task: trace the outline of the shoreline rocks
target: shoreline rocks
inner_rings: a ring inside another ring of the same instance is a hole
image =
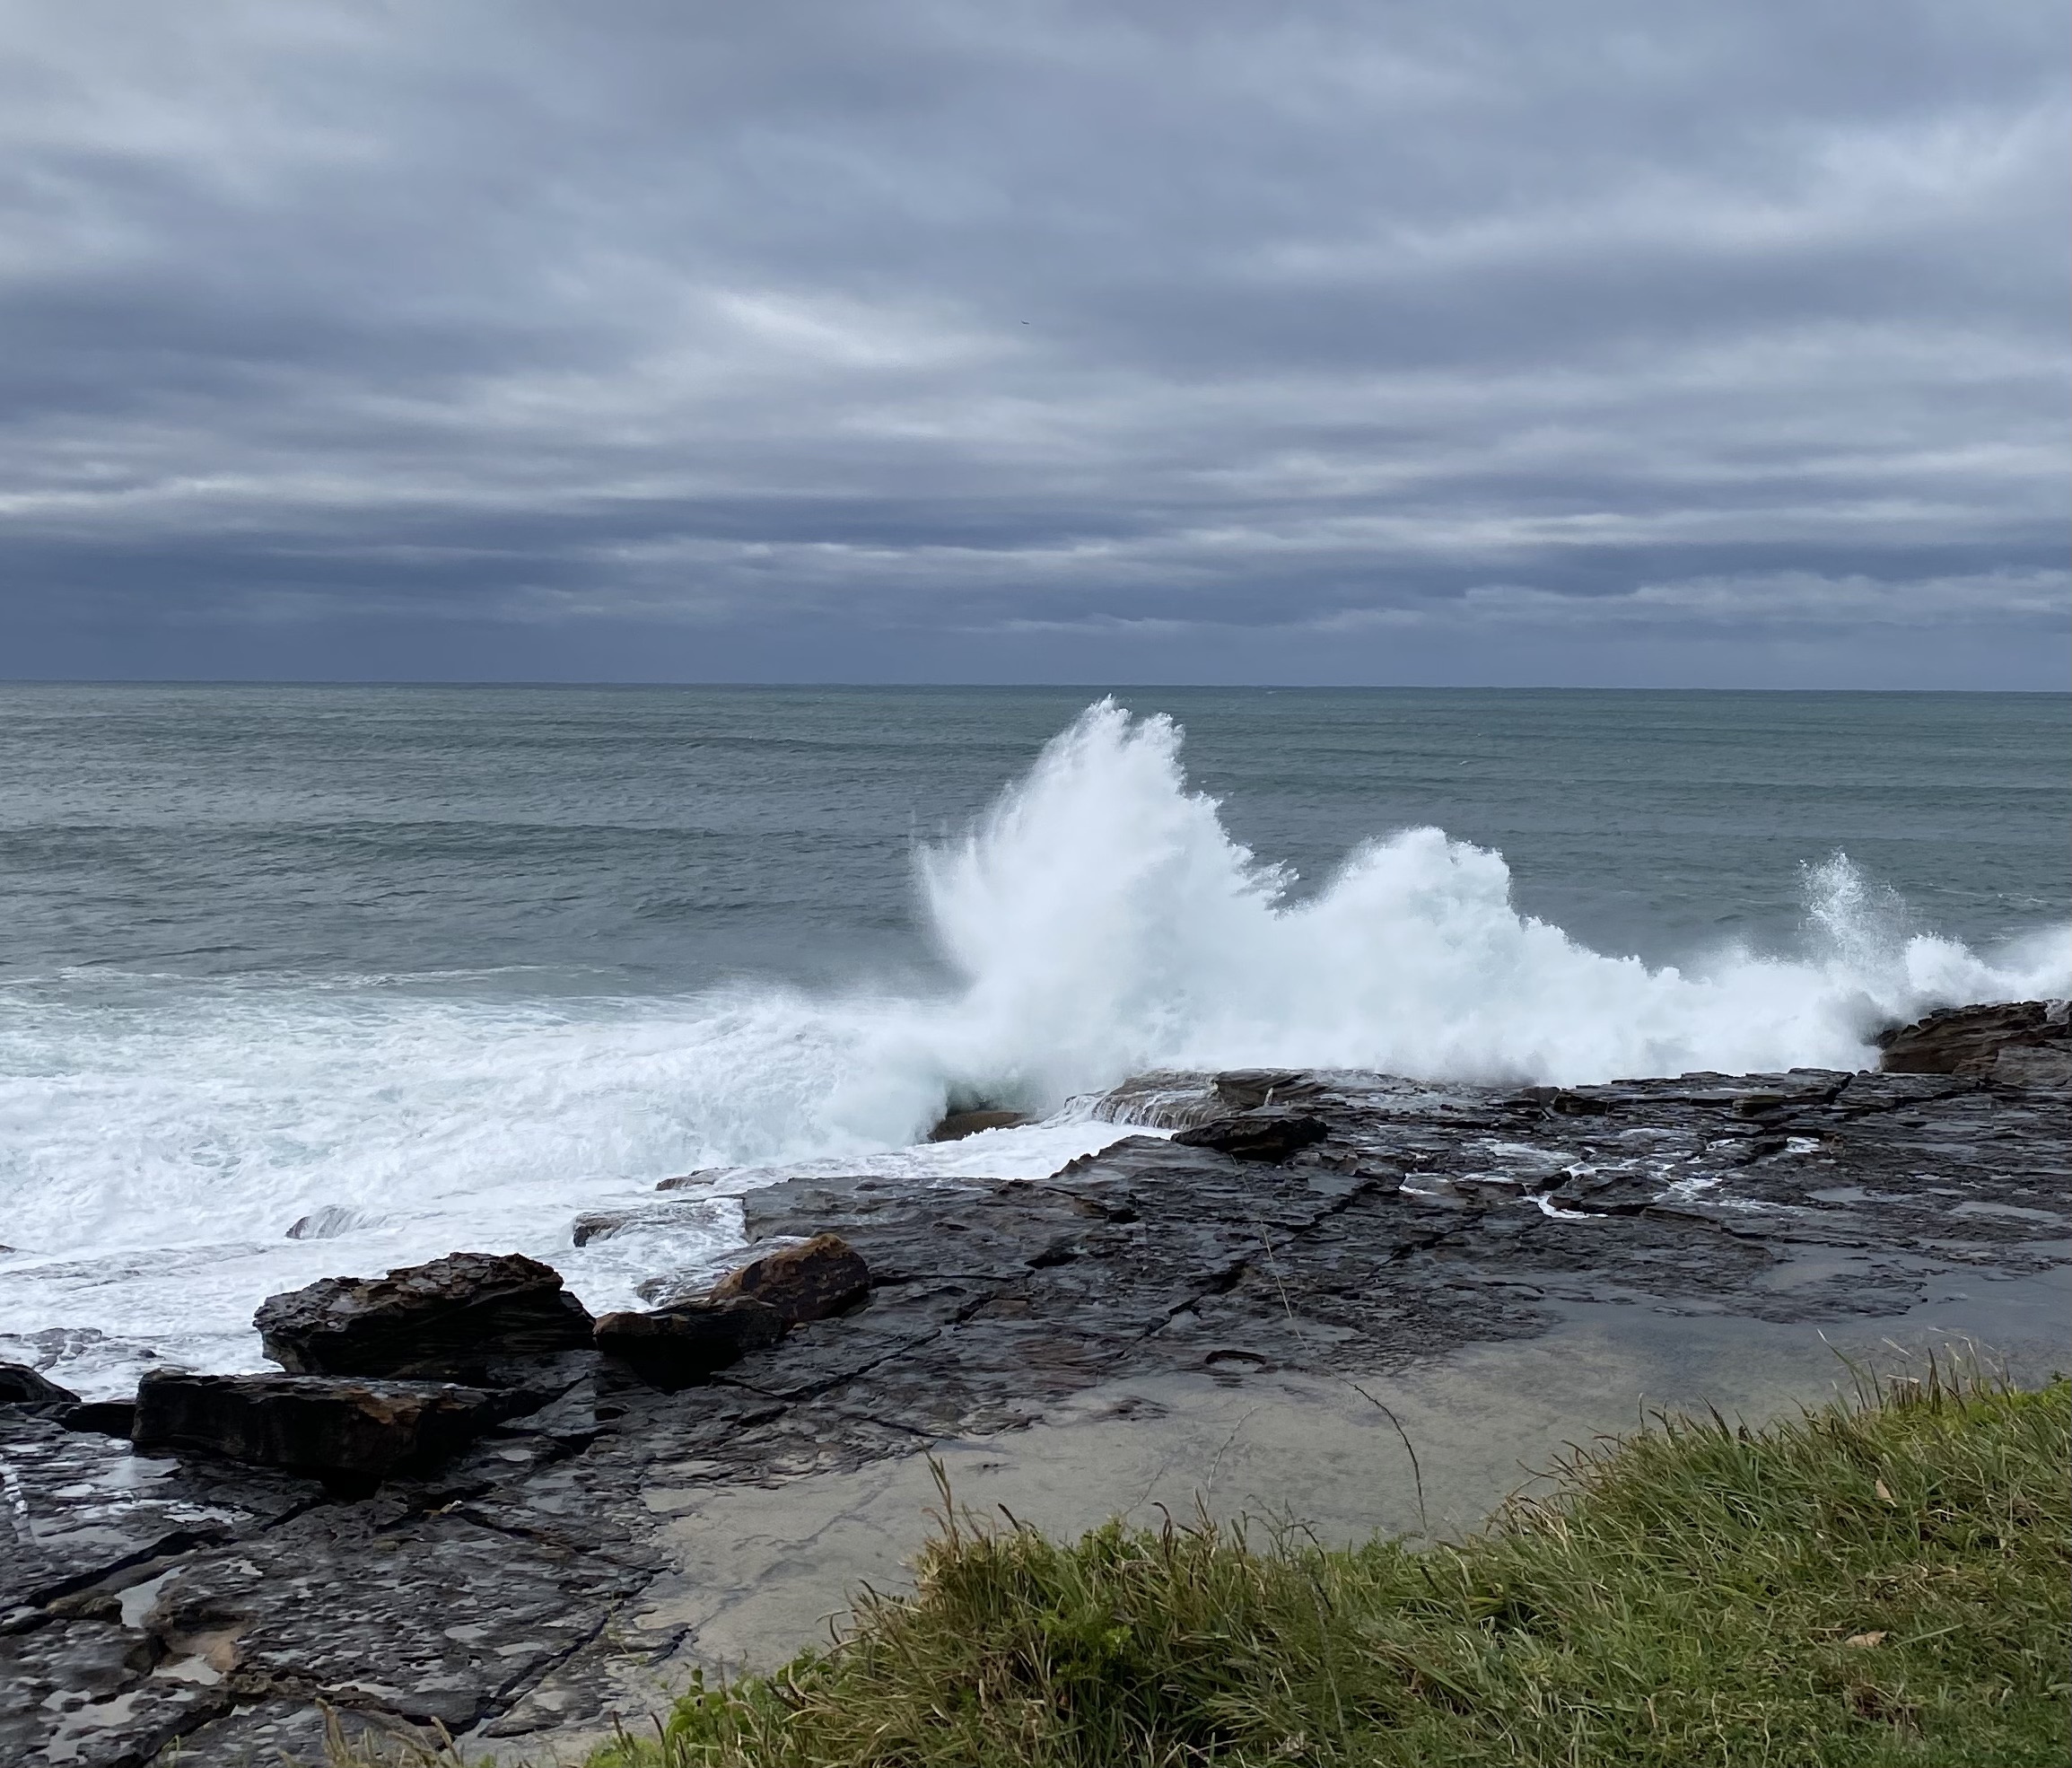
[[[1010,1109],[976,1108],[946,1113],[929,1132],[926,1140],[932,1143],[954,1142],[991,1130],[1018,1127],[1032,1121],[1029,1114]]]
[[[1117,1119],[1204,1129],[1261,1112],[1320,1122],[1325,1133],[1274,1158],[1239,1158],[1245,1143],[1132,1135],[1043,1181],[799,1177],[740,1199],[755,1256],[704,1298],[590,1323],[545,1265],[478,1254],[268,1300],[285,1349],[480,1368],[502,1386],[364,1375],[149,1376],[130,1445],[72,1429],[66,1405],[0,1402],[0,1443],[18,1526],[0,1538],[0,1757],[28,1768],[231,1768],[280,1749],[320,1761],[325,1714],[436,1746],[435,1720],[477,1754],[592,1715],[625,1686],[616,1617],[675,1565],[662,1527],[731,1489],[857,1471],[931,1444],[1065,1415],[1104,1381],[1185,1374],[1229,1384],[1279,1371],[1355,1378],[1500,1339],[1532,1339],[1578,1306],[1797,1323],[1902,1316],[1919,1302],[2065,1266],[2072,1223],[2072,1081],[2055,1065],[2064,1040],[2022,1013],[1952,1058],[1963,1071],[1709,1075],[1552,1089],[1438,1086],[1367,1074],[1262,1071],[1143,1077],[1109,1097]],[[363,1471],[316,1481],[289,1468],[342,1448]],[[272,1462],[219,1459],[227,1443]]]
[[[614,1312],[597,1320],[595,1343],[600,1354],[622,1361],[646,1384],[668,1394],[704,1382],[751,1352],[774,1347],[785,1335],[786,1321],[775,1309],[747,1296],[684,1301],[649,1312]]]
[[[129,1400],[86,1401],[64,1408],[57,1414],[58,1422],[68,1431],[93,1433],[127,1440],[133,1436],[136,1408],[134,1398]]]
[[[0,1364],[0,1405],[51,1406],[70,1406],[81,1404],[79,1395],[52,1381],[27,1365],[9,1362]]]
[[[590,1345],[594,1321],[551,1267],[524,1256],[460,1252],[426,1264],[395,1269],[380,1279],[333,1278],[267,1299],[255,1316],[265,1353],[291,1374],[440,1380],[489,1387],[498,1364],[548,1358]]]
[[[723,1276],[705,1295],[667,1302],[649,1312],[615,1312],[599,1317],[594,1332],[599,1352],[625,1365],[648,1385],[668,1394],[704,1383],[752,1353],[774,1347],[791,1328],[850,1311],[868,1299],[872,1282],[869,1267],[852,1247],[835,1235],[820,1234],[753,1259]]]
[[[2037,1067],[2044,1075],[2059,1075],[2061,1063],[2072,1063],[2072,1002],[2018,1002],[1940,1010],[1910,1024],[1888,1030],[1876,1040],[1881,1050],[1880,1070],[1884,1072],[1987,1077],[1994,1073],[2004,1055],[2017,1055],[2015,1068]],[[2032,1051],[2043,1055],[2041,1063],[2028,1055]]]
[[[327,1239],[380,1224],[380,1219],[364,1212],[344,1205],[329,1204],[298,1218],[285,1231],[285,1238],[292,1239]]]
[[[787,1326],[803,1325],[846,1312],[868,1298],[871,1285],[870,1269],[853,1247],[837,1235],[816,1233],[800,1244],[781,1248],[739,1267],[715,1284],[710,1295],[715,1303],[740,1298],[755,1300],[773,1311]]]
[[[131,1440],[138,1455],[201,1455],[321,1478],[329,1483],[363,1491],[398,1473],[432,1471],[516,1408],[511,1396],[453,1384],[269,1374],[231,1376],[153,1370],[139,1384]]]
[[[1209,1149],[1247,1161],[1279,1163],[1329,1136],[1329,1125],[1319,1116],[1286,1108],[1263,1106],[1176,1132],[1172,1141],[1183,1146]]]

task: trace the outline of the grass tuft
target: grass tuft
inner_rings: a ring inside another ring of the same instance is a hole
[[[771,1676],[691,1689],[650,1738],[626,1735],[591,1756],[590,1768],[1190,1768],[1199,1764],[2063,1764],[2072,1710],[2072,1387],[2061,1379],[2034,1392],[1931,1368],[1926,1379],[1899,1381],[1762,1431],[1682,1418],[1566,1461],[1555,1497],[1508,1506],[1483,1533],[1459,1545],[1416,1549],[1391,1540],[1332,1552],[1288,1529],[1261,1545],[1212,1523],[1138,1531],[1113,1522],[1071,1544],[977,1522],[949,1503],[908,1598],[865,1594],[852,1635]]]

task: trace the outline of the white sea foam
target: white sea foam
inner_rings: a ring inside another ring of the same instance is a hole
[[[1863,1064],[1875,1027],[1944,1003],[2072,993],[2072,929],[2056,928],[1991,954],[1909,927],[1904,907],[1838,855],[1808,867],[1805,948],[1788,957],[1723,950],[1673,969],[1592,951],[1512,908],[1504,860],[1428,828],[1394,833],[1357,849],[1320,892],[1290,901],[1286,876],[1230,839],[1211,801],[1185,790],[1176,727],[1102,703],[1071,725],[968,836],[921,855],[923,910],[962,985],[931,998],[744,990],[675,1000],[492,1001],[381,981],[194,983],[99,976],[18,986],[0,1001],[0,1238],[20,1251],[0,1257],[0,1357],[27,1353],[87,1392],[120,1389],[147,1352],[201,1367],[258,1366],[249,1311],[269,1291],[476,1246],[549,1257],[593,1308],[627,1304],[643,1275],[701,1268],[739,1238],[728,1194],[796,1169],[1037,1177],[1119,1133],[1066,1111],[1045,1126],[911,1148],[947,1102],[986,1097],[1049,1111],[1147,1067],[1367,1066],[1430,1079],[1577,1081],[1654,1073]],[[696,1168],[722,1168],[673,1221],[573,1249],[569,1226],[581,1212],[653,1198],[656,1178]],[[295,1221],[328,1210],[322,1237],[285,1238]]]
[[[1806,946],[1789,958],[1726,950],[1676,968],[1595,952],[1512,907],[1505,861],[1431,828],[1407,829],[1359,847],[1319,894],[1285,904],[1286,875],[1231,840],[1211,800],[1185,791],[1176,726],[1103,703],[1081,717],[966,840],[923,858],[931,919],[970,988],[950,1017],[974,1079],[1009,1075],[1039,1097],[1108,1081],[1134,1068],[1287,1064],[1376,1067],[1418,1078],[1573,1082],[1709,1069],[1746,1072],[1798,1065],[1858,1066],[1871,1055],[1868,1037],[1882,1023],[1947,1003],[2064,993],[2072,984],[2072,929],[2052,929],[1990,956],[1907,925],[1904,906],[1838,854],[1806,868]]]

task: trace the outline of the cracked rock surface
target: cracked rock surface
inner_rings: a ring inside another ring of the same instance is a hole
[[[1386,1370],[1475,1343],[1541,1335],[1569,1302],[1621,1300],[1676,1314],[1792,1322],[1899,1313],[1954,1271],[2017,1276],[2066,1263],[2072,1206],[2072,1098],[2060,1068],[2032,1061],[1967,1073],[1706,1075],[1573,1089],[1484,1090],[1333,1072],[1143,1076],[1100,1105],[1119,1124],[1181,1130],[1267,1109],[1317,1121],[1325,1133],[1277,1163],[1137,1133],[1042,1182],[799,1179],[742,1199],[753,1240],[840,1234],[868,1263],[873,1287],[860,1310],[802,1325],[700,1386],[664,1395],[608,1359],[571,1354],[539,1409],[503,1422],[440,1472],[347,1502],[291,1475],[147,1457],[27,1406],[0,1406],[0,1761],[32,1768],[178,1762],[190,1768],[319,1757],[326,1706],[345,1726],[426,1736],[434,1721],[490,1746],[579,1722],[612,1698],[625,1607],[671,1568],[664,1527],[730,1487],[774,1487],[1046,1419],[1096,1384],[1142,1373]]]

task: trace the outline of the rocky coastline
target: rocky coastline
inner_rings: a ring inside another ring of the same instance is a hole
[[[1896,1313],[1953,1270],[1991,1281],[2072,1264],[2072,1045],[2063,1005],[2032,1002],[1941,1013],[1888,1036],[1880,1072],[1698,1076],[1563,1089],[1429,1085],[1365,1073],[1261,1072],[1143,1076],[1105,1097],[1102,1115],[1144,1129],[1042,1181],[795,1180],[747,1195],[744,1263],[711,1292],[593,1320],[543,1264],[471,1251],[376,1279],[334,1279],[267,1301],[257,1320],[280,1375],[151,1374],[132,1403],[81,1404],[39,1370],[0,1369],[0,1466],[11,1527],[0,1535],[0,1759],[34,1768],[320,1760],[327,1724],[426,1738],[443,1729],[506,1753],[609,1702],[617,1618],[671,1563],[643,1490],[770,1486],[1038,1422],[1094,1385],[1134,1373],[1366,1370],[1546,1331],[1567,1303],[1621,1301],[1674,1314],[1796,1321]],[[649,1212],[699,1203],[667,1184]]]

